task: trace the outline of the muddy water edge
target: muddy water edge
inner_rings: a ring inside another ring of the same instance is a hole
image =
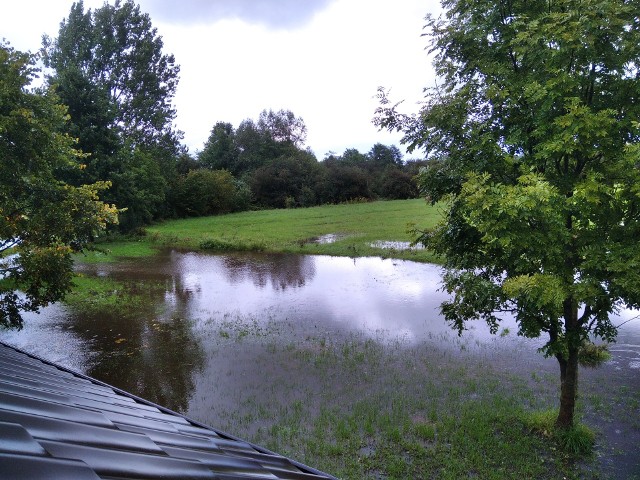
[[[557,406],[558,376],[556,361],[536,353],[541,341],[518,338],[514,323],[508,319],[494,337],[479,323],[458,338],[438,315],[438,306],[445,297],[439,290],[439,270],[437,266],[388,259],[256,254],[212,255],[167,250],[152,258],[124,260],[113,264],[79,264],[79,294],[28,319],[22,332],[1,332],[1,340],[90,375],[240,437],[246,438],[345,478],[409,478],[437,472],[436,477],[487,477],[489,470],[506,479],[518,470],[491,443],[517,444],[522,439],[498,418]],[[546,454],[542,438],[537,470],[529,472],[540,478],[560,478],[567,474],[580,478],[633,478],[640,475],[640,322],[633,312],[621,312],[617,324],[627,321],[611,348],[612,360],[596,370],[581,370],[579,410],[582,420],[597,432],[595,456],[575,463],[572,459]],[[471,447],[459,447],[457,435],[478,436]],[[459,431],[477,422],[479,431]]]

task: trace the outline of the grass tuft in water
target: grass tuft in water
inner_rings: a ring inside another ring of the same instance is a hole
[[[568,429],[558,428],[555,424],[557,416],[557,411],[553,410],[547,410],[539,412],[533,412],[525,414],[524,421],[532,431],[537,433],[543,437],[552,439],[563,452],[573,455],[580,456],[587,456],[592,453],[595,440],[595,433],[590,428],[583,424],[579,423]]]
[[[199,242],[199,249],[204,250],[218,252],[243,251],[261,252],[266,249],[266,245],[262,242],[254,242],[234,241],[219,239],[207,239]]]

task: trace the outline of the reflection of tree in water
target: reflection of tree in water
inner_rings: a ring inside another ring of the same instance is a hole
[[[270,283],[274,290],[285,290],[290,287],[297,288],[305,286],[306,282],[313,279],[316,273],[314,259],[310,256],[279,254],[261,254],[259,255],[226,255],[221,258],[225,267],[224,273],[230,283],[237,283],[242,281],[246,278],[250,278],[257,287],[264,288]]]
[[[181,306],[174,310],[169,318],[163,319],[158,317],[156,308],[164,303],[165,285],[158,285],[159,288],[143,289],[134,297],[137,301],[106,311],[101,311],[99,315],[90,315],[77,311],[72,316],[73,328],[79,336],[85,339],[94,356],[90,360],[89,375],[154,402],[177,411],[185,411],[195,386],[192,377],[204,367],[204,355],[200,340],[193,334],[191,322],[180,314]]]
[[[90,366],[87,373],[96,378],[177,411],[185,411],[195,387],[193,376],[204,368],[204,353],[201,340],[192,329],[190,309],[194,295],[199,293],[190,285],[185,285],[185,277],[173,268],[167,268],[167,264],[156,258],[152,266],[129,262],[118,265],[101,274],[118,283],[118,301],[106,307],[95,307],[85,311],[77,305],[70,307],[70,326],[85,343]],[[224,267],[219,269],[221,275],[225,275],[232,284],[249,279],[257,286],[263,288],[270,284],[275,291],[301,287],[316,275],[313,257],[289,255],[226,255],[218,257]],[[92,277],[99,274],[88,267],[83,269],[85,276]],[[100,298],[95,303],[99,306]]]

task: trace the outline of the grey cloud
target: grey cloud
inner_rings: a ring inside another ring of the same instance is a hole
[[[315,14],[328,6],[333,0],[177,0],[140,0],[142,8],[155,20],[188,25],[195,24],[209,23],[224,19],[238,19],[255,24],[261,24],[273,29],[292,29],[303,26],[311,20]]]

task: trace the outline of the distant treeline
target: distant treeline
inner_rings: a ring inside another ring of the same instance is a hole
[[[284,110],[262,112],[257,122],[249,119],[242,122],[236,130],[230,123],[219,122],[213,128],[203,150],[194,158],[184,153],[179,160],[176,179],[171,192],[170,203],[176,216],[198,216],[244,210],[251,208],[282,208],[305,207],[322,204],[375,199],[400,199],[415,198],[418,194],[414,178],[420,162],[404,162],[398,147],[375,144],[367,154],[349,148],[341,155],[331,154],[319,162],[311,151],[303,148],[306,131],[303,120]]]
[[[319,162],[309,149],[305,149],[306,127],[302,119],[287,110],[263,111],[256,121],[247,118],[236,129],[229,123],[216,123],[202,151],[192,157],[182,143],[183,134],[174,127],[176,112],[172,104],[178,82],[180,68],[173,56],[162,53],[163,43],[150,19],[133,0],[126,0],[85,11],[82,0],[73,4],[68,17],[61,24],[57,39],[44,38],[42,56],[47,71],[46,84],[68,108],[69,119],[65,133],[77,140],[77,147],[84,155],[77,160],[83,168],[57,172],[58,179],[75,186],[103,181],[111,186],[100,195],[102,200],[119,208],[119,230],[131,231],[162,218],[210,215],[256,208],[287,208],[363,199],[416,197],[417,189],[413,179],[417,166],[414,162],[405,164],[397,147],[378,144],[365,154],[350,148],[341,155],[331,155]]]

